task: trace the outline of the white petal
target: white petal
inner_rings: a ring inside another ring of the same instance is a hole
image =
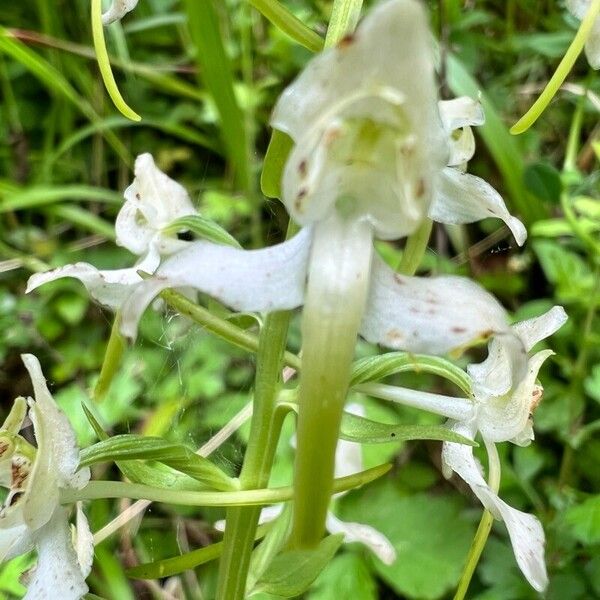
[[[338,478],[348,476],[359,472],[363,470],[362,450],[361,444],[350,442],[339,438],[336,450],[335,459],[335,477]],[[356,403],[350,403],[344,408],[345,412],[359,416],[365,417],[365,409],[363,405]]]
[[[527,351],[531,350],[538,342],[554,334],[567,321],[568,317],[563,307],[559,306],[555,306],[541,316],[526,320],[513,325],[513,328],[522,340]]]
[[[77,600],[89,591],[80,568],[72,541],[71,531],[67,518],[67,511],[63,508],[58,508],[50,520],[36,535],[36,542],[38,553],[38,561],[35,569],[24,600]]]
[[[117,244],[124,246],[132,252],[139,255],[145,254],[151,242],[161,229],[180,217],[197,214],[185,188],[157,168],[151,155],[147,153],[137,156],[135,164],[135,177],[133,182],[124,192],[126,201],[118,214],[115,225]],[[181,248],[183,242],[163,236],[163,246],[161,254],[169,254]]]
[[[513,335],[498,336],[492,339],[488,345],[488,356],[483,362],[467,365],[467,371],[473,382],[473,393],[480,400],[488,396],[501,396],[506,394],[517,385],[525,375],[527,367],[527,354],[520,338],[512,328]]]
[[[84,578],[88,576],[92,568],[94,557],[94,546],[93,535],[90,529],[88,521],[81,507],[81,503],[78,502],[76,518],[75,549],[80,570]]]
[[[0,428],[0,432],[7,432],[13,434],[18,434],[22,427],[27,413],[27,401],[22,397],[16,398],[8,415]]]
[[[596,70],[600,69],[600,20],[598,17],[594,23],[591,31],[585,45],[585,51],[586,57],[591,67]]]
[[[569,11],[577,18],[581,20],[584,18],[589,9],[591,4],[590,0],[566,0],[566,6]]]
[[[221,301],[236,311],[265,311],[291,309],[300,305],[303,300],[308,258],[312,239],[310,228],[304,228],[294,238],[281,244],[260,250],[243,250],[202,241],[190,243],[188,247],[167,259],[159,268],[151,279],[145,280],[124,303],[122,311],[122,334],[135,339],[139,319],[150,302],[165,288],[189,287],[203,292]]]
[[[438,106],[441,120],[443,125],[447,132],[451,132],[455,130],[468,126],[478,126],[483,125],[485,121],[485,117],[482,105],[479,101],[467,96],[463,96],[449,100],[443,100],[438,102]]]
[[[30,376],[34,389],[35,403],[30,414],[33,422],[38,450],[36,463],[43,451],[51,456],[61,487],[81,488],[89,481],[90,473],[89,468],[84,468],[78,471],[79,461],[79,449],[77,445],[75,433],[67,417],[58,407],[49,391],[38,360],[33,354],[23,354],[21,357]]]
[[[44,284],[65,277],[74,277],[82,282],[92,297],[101,304],[115,311],[120,308],[125,300],[132,292],[136,285],[144,281],[138,274],[138,267],[114,270],[99,270],[87,263],[80,262],[71,265],[67,265],[47,272],[32,275],[28,282],[26,294]]]
[[[494,297],[469,279],[451,276],[424,278],[403,276],[390,269],[378,256],[373,262],[370,296],[360,332],[368,341],[392,348],[418,353],[442,354],[478,339],[484,339],[501,333],[510,334],[505,311]]]
[[[380,532],[369,525],[351,522],[345,522],[339,519],[332,513],[328,511],[326,521],[326,528],[332,534],[336,534],[340,533],[344,534],[344,542],[349,543],[357,542],[366,546],[384,563],[388,565],[392,564],[396,558],[396,553],[394,548],[390,541]]]
[[[284,506],[283,504],[276,504],[274,505],[265,507],[261,510],[258,521],[259,525],[265,524],[273,521],[280,516],[283,510]],[[215,522],[213,526],[216,530],[221,532],[225,531],[226,525],[226,519],[222,519]]]
[[[118,20],[122,19],[125,15],[136,7],[138,0],[112,0],[112,3],[108,10],[102,14],[102,22],[104,25],[108,25]]]
[[[437,99],[430,39],[426,16],[420,4],[412,0],[400,2],[383,2],[371,11],[353,35],[313,59],[298,78],[283,93],[275,108],[271,125],[291,135],[296,144],[284,171],[283,200],[295,220],[304,224],[325,218],[340,195],[351,194],[358,203],[364,203],[368,216],[384,237],[393,237],[389,220],[402,229],[414,230],[413,210],[425,211],[430,199],[427,187],[435,172],[445,164],[446,144],[436,104]],[[385,161],[374,160],[374,169],[361,169],[356,156],[347,170],[344,166],[352,155],[353,137],[358,121],[382,126],[380,131],[390,133],[393,139],[385,138]],[[378,195],[378,202],[372,202],[373,195]],[[344,183],[344,188],[340,190],[336,183]],[[387,219],[379,214],[385,209]]]
[[[16,555],[15,548],[22,545],[23,541],[29,541],[31,546],[29,531],[26,525],[22,524],[12,527],[5,527],[3,523],[0,521],[1,526],[0,529],[0,563],[1,563]]]
[[[480,468],[474,457],[472,448],[462,444],[443,442],[443,461],[467,483],[482,503],[496,518],[504,521],[508,530],[516,560],[521,570],[531,585],[538,591],[543,591],[546,587],[548,582],[544,560],[544,532],[538,519],[532,515],[517,510],[511,507],[499,498],[489,487],[483,478]],[[473,431],[463,425],[457,425],[452,428],[457,433],[468,436]]]
[[[502,198],[487,182],[480,178],[452,168],[446,168],[439,176],[435,186],[434,198],[430,207],[429,216],[433,219],[442,223],[455,224],[470,223],[489,217],[495,217],[503,220],[513,233],[517,244],[522,245],[527,235],[524,225],[517,218],[510,215]]]
[[[470,160],[473,156],[475,152],[475,139],[472,131],[470,127],[464,127],[452,136],[449,141],[450,154],[447,163],[450,167],[462,165]]]
[[[481,402],[477,423],[483,437],[487,440],[494,442],[508,441],[514,439],[522,440],[531,434],[528,424],[530,416],[538,402],[538,390],[535,382],[540,368],[545,360],[554,353],[550,349],[538,353],[529,359],[527,366],[527,375],[506,396],[490,397]]]

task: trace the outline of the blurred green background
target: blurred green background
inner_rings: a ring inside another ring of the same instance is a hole
[[[151,152],[162,170],[185,185],[202,214],[220,223],[247,248],[272,244],[284,237],[287,217],[281,204],[260,194],[259,175],[269,138],[268,115],[279,93],[312,55],[271,24],[247,2],[143,0],[132,14],[105,31],[114,70],[124,97],[144,119],[134,124],[117,114],[102,86],[91,45],[89,3],[81,0],[25,0],[0,6],[0,386],[3,413],[17,395],[32,393],[18,354],[29,351],[39,356],[57,401],[67,412],[84,447],[96,440],[80,406],[85,399],[110,433],[134,432],[164,436],[197,448],[251,400],[253,357],[231,348],[172,312],[166,319],[148,310],[138,342],[127,350],[118,373],[102,403],[91,401],[113,317],[90,301],[79,282],[64,279],[25,297],[25,283],[32,272],[81,260],[107,268],[133,265],[133,256],[115,245],[113,224],[137,153]],[[600,83],[582,56],[564,87],[532,130],[515,139],[507,129],[527,109],[551,75],[579,26],[561,3],[548,0],[446,0],[428,3],[440,50],[440,94],[444,98],[481,92],[488,122],[476,131],[478,150],[469,170],[493,183],[529,230],[529,241],[520,249],[497,220],[466,227],[435,227],[421,272],[469,274],[500,298],[518,320],[539,314],[557,302],[565,306],[571,320],[550,342],[557,355],[543,367],[544,400],[535,413],[536,441],[526,449],[504,443],[501,496],[510,504],[536,514],[544,523],[551,583],[546,597],[555,600],[600,598],[600,376],[599,325],[595,317],[600,295],[600,210],[598,182]],[[341,517],[374,525],[388,536],[398,551],[398,563],[387,568],[358,545],[345,546],[306,596],[312,600],[389,598],[434,599],[452,597],[482,508],[458,478],[447,482],[440,473],[440,443],[420,442],[364,448],[366,467],[391,458],[395,469],[380,481],[341,499]],[[127,580],[124,570],[134,564],[171,556],[219,539],[211,524],[224,513],[153,505],[145,515],[98,545],[90,591],[106,599],[153,598],[211,598],[216,569],[212,563],[165,582]],[[518,572],[504,526],[495,525],[468,596],[478,600],[524,600],[537,597]],[[287,0],[286,8],[323,35],[331,8],[329,1]],[[364,399],[369,414],[390,422],[438,422],[438,418]],[[240,467],[246,432],[244,428],[216,452],[217,462],[233,474]],[[11,599],[24,593],[17,579],[28,557],[0,566],[0,595]],[[97,501],[88,509],[93,530],[98,530],[127,505],[120,501]],[[273,477],[279,482],[291,481],[290,423]],[[452,394],[447,384],[428,376],[396,376],[402,384]],[[380,250],[396,261],[402,252],[401,243],[387,243]],[[289,348],[299,350],[298,322],[294,322]],[[99,466],[97,477],[120,476]],[[361,342],[361,356],[378,350]]]

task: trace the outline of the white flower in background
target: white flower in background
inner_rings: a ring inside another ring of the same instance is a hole
[[[475,151],[475,142],[471,127],[481,125],[485,122],[485,116],[481,105],[478,101],[468,97],[460,97],[455,99],[439,102],[439,111],[443,126],[449,138],[450,151],[447,167],[439,174],[433,196],[433,200],[429,209],[429,217],[436,221],[451,224],[461,224],[470,223],[490,217],[501,218],[510,229],[519,245],[524,243],[527,233],[521,221],[510,215],[502,198],[496,190],[484,180],[465,172],[466,163],[471,159]]]
[[[473,440],[479,431],[485,444],[489,458],[490,482],[484,480],[481,466],[474,456],[472,446],[444,441],[442,455],[445,475],[455,472],[469,485],[485,507],[497,518],[504,521],[508,530],[516,560],[525,577],[536,590],[541,591],[548,585],[544,558],[544,532],[536,517],[512,508],[497,496],[500,477],[500,466],[495,443],[509,441],[521,445],[528,445],[533,438],[531,415],[540,401],[543,389],[536,381],[540,366],[554,352],[544,349],[527,358],[525,376],[518,375],[515,366],[523,357],[519,351],[515,356],[515,346],[504,342],[509,338],[495,338],[490,342],[488,358],[482,363],[468,366],[468,372],[472,380],[473,397],[469,399],[448,397],[381,384],[367,384],[360,386],[362,391],[377,397],[428,410],[451,418],[449,425],[453,431]],[[543,315],[515,324],[512,329],[528,353],[540,341],[551,335],[563,325],[567,318],[564,308],[556,306]]]
[[[37,565],[29,575],[25,600],[77,600],[88,592],[85,580],[91,569],[93,558],[93,545],[91,533],[84,514],[79,510],[77,514],[77,529],[75,540],[68,519],[69,509],[59,504],[59,488],[81,488],[88,482],[90,475],[89,469],[78,470],[79,454],[74,433],[66,417],[58,408],[49,392],[37,358],[25,353],[22,358],[33,383],[35,400],[18,398],[0,431],[0,484],[9,490],[0,513],[0,561],[5,561],[36,548],[38,557]],[[29,405],[28,415],[33,425],[37,449],[18,434],[26,419]]]
[[[111,6],[102,15],[102,21],[103,25],[108,25],[123,18],[126,14],[134,9],[137,5],[139,0],[112,0]]]
[[[596,17],[591,30],[585,44],[585,54],[590,65],[594,69],[600,69],[600,17]],[[583,20],[590,9],[591,5],[591,0],[566,0],[566,6],[570,13],[578,19]]]
[[[114,310],[118,309],[142,280],[139,271],[150,274],[154,273],[162,259],[186,247],[189,243],[165,234],[164,229],[174,221],[182,217],[198,214],[184,188],[157,168],[151,155],[146,153],[136,157],[134,182],[124,191],[125,201],[117,217],[115,226],[117,243],[140,257],[135,266],[116,270],[99,270],[87,263],[82,262],[64,266],[47,272],[33,275],[28,282],[27,293],[50,281],[66,277],[78,278],[86,287],[93,298],[103,305]]]
[[[344,542],[349,543],[357,542],[362,544],[368,548],[385,564],[391,565],[396,559],[396,552],[390,541],[380,532],[374,528],[365,524],[343,521],[337,517],[333,511],[329,509],[326,519],[326,529],[331,534],[344,534]],[[335,461],[335,477],[339,478],[352,475],[363,470],[362,449],[360,444],[343,440],[339,440],[336,450]],[[277,504],[262,509],[258,523],[262,524],[274,521],[282,513],[284,504]],[[355,403],[346,405],[345,412],[360,416],[365,416],[365,411],[362,405]],[[224,531],[225,527],[225,520],[221,520],[214,524],[215,530]],[[343,492],[333,497],[341,496],[348,492]],[[292,437],[292,446],[294,441]]]

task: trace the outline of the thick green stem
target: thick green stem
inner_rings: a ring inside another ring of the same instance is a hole
[[[263,488],[268,484],[271,467],[279,436],[282,417],[276,410],[276,398],[281,386],[281,371],[290,315],[287,311],[268,315],[262,330],[259,341],[253,415],[249,440],[240,477],[241,489]],[[223,553],[220,561],[217,600],[235,600],[244,598],[248,570],[253,547],[260,508],[232,508],[227,511]]]
[[[309,281],[302,322],[303,350],[299,392],[299,408],[294,488],[294,511],[291,543],[293,547],[308,548],[316,546],[322,538],[332,487],[336,448],[344,404],[348,387],[357,335],[367,298],[372,250],[372,230],[368,224],[359,222],[345,222],[335,216],[316,227],[310,261]]]

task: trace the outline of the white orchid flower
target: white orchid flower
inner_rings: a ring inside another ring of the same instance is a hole
[[[516,375],[515,364],[523,358],[521,354],[514,355],[514,346],[503,343],[507,338],[497,338],[490,341],[488,358],[484,362],[467,367],[472,380],[473,398],[455,398],[380,384],[368,384],[361,386],[361,390],[377,397],[428,410],[450,418],[450,425],[453,431],[471,439],[479,432],[485,443],[489,460],[490,484],[484,480],[481,466],[474,456],[472,446],[444,441],[442,455],[445,474],[457,473],[471,488],[482,503],[496,518],[504,521],[509,533],[517,563],[530,584],[539,592],[546,588],[547,578],[544,557],[544,533],[540,523],[536,517],[513,508],[500,499],[497,493],[500,479],[500,466],[495,443],[509,441],[521,445],[528,445],[533,438],[531,415],[540,401],[543,389],[535,382],[541,365],[554,352],[544,349],[527,358],[524,376]],[[539,341],[551,335],[563,325],[567,318],[564,308],[556,306],[542,316],[521,322],[513,326],[513,331],[528,353]]]
[[[115,225],[117,243],[140,257],[135,266],[116,270],[99,270],[90,264],[82,262],[64,266],[47,272],[33,275],[28,282],[27,292],[51,281],[65,277],[72,277],[80,280],[86,287],[93,298],[103,305],[113,310],[119,309],[138,284],[143,281],[139,271],[150,274],[154,273],[162,259],[186,247],[189,243],[165,234],[164,229],[178,218],[198,214],[184,188],[157,168],[151,155],[146,153],[136,157],[134,182],[124,191],[125,202],[118,214]]]
[[[456,99],[438,102],[440,117],[449,140],[450,151],[447,166],[438,176],[429,213],[430,218],[436,221],[449,224],[461,224],[470,223],[494,216],[504,221],[513,234],[518,245],[522,245],[526,239],[527,233],[523,223],[510,214],[501,196],[492,186],[482,179],[465,172],[464,166],[473,157],[475,150],[475,142],[471,127],[481,125],[486,121],[481,103],[469,97],[460,97]]]
[[[600,69],[600,17],[596,17],[584,46],[586,57],[590,65],[594,69]],[[581,21],[585,18],[591,7],[591,0],[566,0],[566,6],[570,13]]]
[[[105,26],[122,19],[125,15],[134,9],[137,5],[139,0],[112,0],[111,6],[102,15],[102,22]]]
[[[65,415],[60,411],[49,392],[37,358],[25,353],[22,358],[32,380],[35,399],[18,398],[0,431],[0,484],[9,490],[0,513],[0,562],[37,548],[38,563],[30,575],[25,600],[77,600],[88,592],[85,580],[91,569],[93,558],[93,545],[91,533],[84,514],[79,510],[77,516],[77,533],[74,541],[68,518],[68,509],[59,504],[59,488],[82,488],[90,478],[89,468],[78,470],[79,454],[74,433]],[[27,405],[29,409],[28,415],[33,425],[37,449],[19,434],[27,415]]]
[[[297,523],[314,524],[312,533],[298,533],[298,545],[317,544],[324,523],[333,476],[335,447],[357,334],[393,349],[439,354],[492,335],[510,336],[505,310],[486,292],[469,280],[457,277],[422,278],[399,276],[374,253],[373,238],[392,240],[412,233],[427,214],[440,176],[448,160],[448,132],[443,129],[439,114],[430,37],[424,8],[414,0],[393,0],[380,4],[364,19],[355,34],[315,57],[280,97],[271,124],[292,136],[295,146],[284,169],[282,201],[302,229],[292,240],[267,249],[247,251],[203,241],[193,242],[164,260],[149,279],[124,286],[123,271],[103,272],[91,282],[89,271],[75,273],[71,267],[31,277],[28,290],[59,276],[78,276],[94,296],[105,298],[118,285],[113,304],[122,309],[121,331],[134,339],[140,317],[156,295],[165,288],[192,288],[210,295],[241,312],[287,310],[303,305],[303,360],[299,400],[297,490],[318,495],[297,504],[293,513]],[[308,442],[319,429],[328,434],[316,443]]]
[[[333,511],[328,510],[326,520],[326,530],[332,534],[344,534],[344,543],[361,543],[366,547],[385,564],[390,565],[395,561],[396,557],[395,549],[387,537],[373,527],[365,524],[343,521],[337,517]],[[337,444],[335,459],[335,477],[338,478],[352,475],[363,470],[362,449],[360,444],[341,440]],[[283,503],[262,508],[259,519],[260,524],[269,523],[279,517],[283,510]],[[365,411],[363,405],[352,403],[346,406],[345,411],[360,416],[365,416]],[[217,530],[224,531],[226,525],[225,520],[219,520],[213,525]],[[348,492],[341,492],[334,497],[339,497]],[[291,444],[295,446],[293,437]]]

